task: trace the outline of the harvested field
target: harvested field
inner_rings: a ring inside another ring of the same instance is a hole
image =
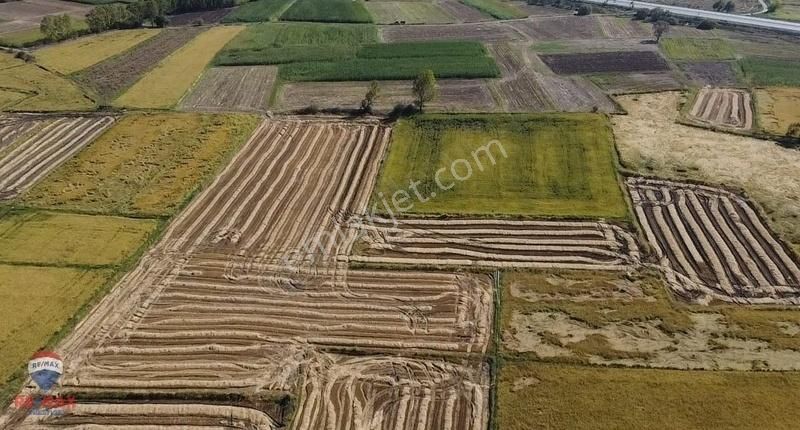
[[[643,39],[652,37],[652,32],[650,27],[646,24],[640,21],[633,20],[627,17],[601,16],[597,16],[596,18],[604,34],[611,39]]]
[[[700,86],[725,87],[732,87],[737,85],[738,81],[733,63],[721,61],[723,62],[684,62],[679,65],[688,78]]]
[[[69,159],[102,133],[114,122],[115,118],[111,116],[75,116],[73,117],[53,117],[43,120],[44,124],[32,135],[11,146],[0,159],[0,199],[14,197],[21,193]]]
[[[418,429],[462,430],[481,430],[487,428],[489,417],[489,380],[488,369],[480,366],[473,368],[455,365],[444,362],[414,360],[399,358],[358,357],[354,358],[341,358],[322,363],[316,363],[307,371],[298,412],[290,429],[297,430],[364,428],[379,430]]]
[[[349,261],[364,263],[433,265],[442,266],[466,266],[486,268],[557,268],[599,270],[625,270],[638,263],[639,253],[634,237],[621,228],[601,222],[484,220],[471,219],[409,219],[395,220],[379,218],[368,218],[353,225],[361,231],[360,255],[352,256]]]
[[[75,75],[77,80],[100,96],[104,100],[114,99],[118,94],[132,85],[164,59],[206,29],[199,27],[186,27],[188,28],[162,30],[159,34],[139,44],[132,49],[88,68]]]
[[[245,141],[257,124],[258,118],[250,115],[167,113],[163,114],[132,114],[124,117],[93,144],[65,164],[24,196],[24,204],[28,206],[111,214],[134,214],[138,216],[165,216],[174,213],[197,188]]]
[[[541,59],[556,73],[561,75],[595,73],[627,72],[662,71],[670,70],[667,62],[655,52],[649,51],[634,51],[632,52],[612,52],[577,54],[566,54],[540,55]]]
[[[460,0],[465,4],[483,12],[495,18],[502,20],[518,19],[527,17],[526,13],[516,7],[513,3],[501,0]]]
[[[533,17],[526,20],[519,20],[508,23],[511,27],[524,34],[530,39],[534,41],[565,40],[576,39],[596,39],[605,37],[603,30],[595,16],[588,16],[578,17],[576,16],[558,16],[554,17]]]
[[[377,24],[391,24],[397,22],[403,22],[407,24],[439,24],[455,22],[455,18],[443,10],[438,3],[426,1],[369,1],[364,4]]]
[[[435,3],[442,8],[445,12],[454,17],[457,22],[466,23],[488,21],[494,20],[491,16],[479,10],[466,5],[458,0],[439,0]]]
[[[265,110],[267,100],[272,91],[278,68],[270,66],[240,66],[238,67],[217,67],[207,70],[204,75],[191,92],[181,102],[182,109],[186,110],[209,111],[252,111],[257,112]]]
[[[493,43],[497,42],[520,41],[525,39],[514,30],[502,23],[479,23],[436,25],[392,26],[382,26],[380,29],[383,40],[390,43],[398,42],[437,40],[463,40]]]
[[[32,115],[0,115],[0,156],[2,156],[4,147],[28,135],[46,122],[47,117]]]
[[[584,77],[578,76],[565,77],[540,75],[539,81],[545,94],[557,111],[568,112],[588,112],[596,110],[600,112],[611,113],[619,111],[618,106],[594,84]]]
[[[114,101],[114,106],[157,109],[169,109],[175,106],[194,83],[219,51],[232,39],[246,27],[243,26],[216,26],[203,32],[166,58]]]
[[[748,131],[753,125],[753,112],[750,93],[744,90],[737,90],[717,88],[703,88],[698,92],[693,106],[689,114],[689,118],[709,125]]]
[[[504,103],[504,110],[510,112],[541,112],[551,110],[551,105],[540,83],[540,75],[535,72],[530,65],[531,61],[524,46],[503,43],[490,45],[490,50],[499,65],[502,75],[500,80],[492,82]]]
[[[655,73],[622,73],[593,75],[589,78],[604,91],[612,95],[622,94],[660,92],[664,91],[679,90],[684,88],[683,84],[677,80],[673,74],[669,72],[657,72]]]
[[[96,103],[90,98],[73,82],[68,79],[46,70],[33,63],[27,63],[8,54],[0,52],[0,98],[0,111],[19,111],[34,112],[57,111],[74,111],[93,110]]]
[[[185,26],[194,25],[199,22],[205,24],[213,24],[218,23],[224,19],[224,18],[235,9],[229,8],[223,8],[214,10],[194,12],[185,13],[176,15],[168,16],[168,25],[173,27],[178,26]]]
[[[679,295],[689,300],[706,303],[712,300],[751,304],[800,304],[800,268],[792,255],[767,228],[756,211],[747,201],[731,193],[712,188],[669,182],[629,178],[628,184],[638,217],[651,244],[655,249],[661,266],[665,269],[671,288]]]
[[[158,29],[132,29],[107,32],[68,41],[36,50],[34,54],[38,63],[48,69],[64,74],[70,74],[84,69],[125,51],[148,39],[157,35],[161,31]]]
[[[277,109],[281,111],[295,111],[313,106],[322,109],[358,109],[369,86],[368,82],[321,82],[317,83],[295,83],[285,84],[279,91]],[[431,111],[451,111],[455,112],[492,111],[496,109],[494,101],[485,81],[473,79],[466,80],[450,79],[437,80],[439,91],[438,97],[426,107]],[[373,108],[375,112],[388,113],[398,104],[406,105],[413,102],[412,83],[408,81],[384,81],[380,83],[381,93]]]
[[[757,110],[759,117],[759,125],[765,130],[771,133],[779,135],[783,135],[787,133],[790,126],[795,123],[800,123],[800,89],[794,88],[772,87],[773,88],[757,89],[756,92]],[[0,147],[3,143],[0,139]]]

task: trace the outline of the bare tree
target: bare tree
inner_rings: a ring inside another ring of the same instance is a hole
[[[670,26],[668,22],[664,21],[657,21],[653,23],[653,33],[657,44],[659,42],[663,35],[669,32]]]

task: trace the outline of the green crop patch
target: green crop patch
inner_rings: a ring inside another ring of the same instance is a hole
[[[606,117],[594,114],[527,114],[523,115],[423,115],[401,121],[395,126],[392,143],[373,200],[373,209],[383,213],[383,198],[390,199],[398,190],[407,190],[415,182],[422,198],[415,199],[410,213],[434,214],[515,215],[594,218],[627,218],[627,209],[617,177],[611,128]]]
[[[361,0],[296,0],[294,4],[284,13],[281,15],[280,19],[286,21],[336,22],[341,23],[371,23],[372,19],[369,13],[363,4]]]
[[[243,4],[235,9],[223,19],[223,22],[229,23],[242,22],[264,22],[277,20],[282,13],[293,3],[293,0],[257,0]]]
[[[153,220],[47,212],[43,211],[24,211],[9,214],[0,218],[0,262],[19,264],[23,263],[56,265],[93,266],[120,265],[140,247],[158,226],[158,221]]]
[[[735,58],[735,52],[732,46],[726,41],[722,39],[679,38],[669,38],[661,40],[661,46],[668,57],[674,60],[723,60]]]
[[[526,16],[528,15],[518,8],[506,2],[499,0],[462,0],[463,3],[481,11],[497,19],[515,19],[528,17]]]
[[[357,56],[361,58],[400,58],[423,57],[484,57],[488,55],[484,46],[478,42],[460,41],[451,42],[447,41],[439,42],[434,41],[430,42],[407,42],[395,43],[373,44],[362,46],[358,51]]]
[[[747,81],[754,85],[777,86],[789,86],[800,87],[800,61],[755,57],[749,57],[741,60],[742,71]]]

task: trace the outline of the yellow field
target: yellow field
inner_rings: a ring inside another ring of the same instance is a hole
[[[246,27],[243,26],[215,27],[199,35],[193,40],[161,62],[158,66],[146,75],[115,101],[113,105],[126,107],[160,109],[168,109],[176,105],[181,98],[191,87],[220,49]]]
[[[800,122],[800,88],[774,87],[773,88],[761,89],[756,90],[757,111],[761,127],[765,130],[771,133],[782,135],[786,134],[788,128],[791,124]]]
[[[220,165],[248,138],[259,122],[258,116],[230,114],[224,115],[178,113],[128,115],[120,120],[90,146],[60,167],[22,197],[24,204],[31,206],[94,212],[108,214],[132,214],[148,216],[170,215],[176,211],[190,195],[207,178],[215,173]]]
[[[498,428],[506,430],[557,429],[641,429],[787,429],[796,428],[800,415],[800,372],[736,372],[598,368],[537,363],[508,363],[500,371],[498,394]]]
[[[0,352],[0,386],[4,386],[9,377],[21,368],[33,353],[45,346],[48,340],[91,298],[92,294],[109,281],[113,275],[113,270],[86,270],[70,268],[37,267],[0,265],[0,316]]]
[[[92,110],[96,104],[89,98],[73,83],[67,79],[42,69],[35,64],[31,64],[15,58],[11,54],[0,53],[0,81],[2,85],[0,92],[0,111],[53,111]]]
[[[64,74],[68,74],[82,70],[119,53],[123,52],[145,40],[158,34],[161,30],[155,29],[135,29],[109,32],[81,38],[37,50],[34,54],[38,63],[51,70]]]
[[[0,262],[60,265],[118,265],[135,252],[158,226],[158,221],[152,220],[72,214],[27,211],[0,217]]]

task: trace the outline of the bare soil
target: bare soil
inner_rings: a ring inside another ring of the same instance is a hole
[[[624,72],[665,71],[670,70],[667,62],[659,55],[652,51],[634,51],[632,52],[608,52],[589,54],[564,54],[540,55],[541,59],[556,73],[561,75],[595,73]]]
[[[737,85],[737,78],[731,62],[688,62],[680,64],[680,68],[686,73],[687,77],[696,83],[701,86],[724,87],[728,87]]]
[[[192,12],[168,16],[168,26],[184,26],[202,24],[211,24],[218,23],[234,9],[232,8],[225,8],[221,9],[206,11]]]
[[[217,67],[208,69],[189,94],[181,101],[180,105],[183,110],[212,111],[234,111],[257,112],[266,110],[266,105],[277,75],[277,67],[269,66],[241,66],[239,67]]]
[[[703,88],[698,93],[693,106],[688,115],[690,119],[714,126],[743,130],[749,130],[753,124],[753,113],[751,97],[750,93],[744,90],[739,90],[720,88]]]

